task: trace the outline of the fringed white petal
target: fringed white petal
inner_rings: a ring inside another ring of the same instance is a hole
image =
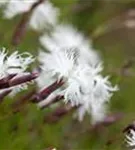
[[[82,96],[80,90],[80,84],[78,82],[74,81],[70,83],[68,83],[68,87],[64,90],[64,96],[65,100],[63,101],[67,102],[65,103],[70,102],[72,106],[77,106],[81,103],[82,99]]]
[[[63,77],[68,77],[72,71],[74,67],[75,62],[74,57],[74,53],[71,52],[67,50],[62,50],[64,51],[55,51],[51,53],[46,54],[43,61],[41,58],[39,61],[41,60],[42,68],[44,70],[50,72],[52,72],[52,76],[57,75],[58,75],[59,79]],[[43,52],[42,53],[43,55]]]

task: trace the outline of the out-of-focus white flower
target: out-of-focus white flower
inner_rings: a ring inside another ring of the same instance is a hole
[[[45,2],[39,5],[34,11],[30,20],[30,27],[36,30],[41,30],[49,27],[51,26],[49,25],[54,26],[58,23],[57,22],[59,14],[59,12],[58,8],[55,8],[49,1],[45,1]]]
[[[132,150],[135,150],[135,131],[132,129],[130,129],[130,133],[127,135],[126,136],[126,141],[129,147],[131,147]],[[133,147],[133,148],[132,149],[132,147]]]
[[[55,77],[57,81],[58,80],[62,78],[63,79],[64,79],[65,83],[61,89],[62,90],[57,93],[64,95],[64,99],[65,103],[71,103],[72,106],[80,106],[78,109],[77,114],[79,118],[80,122],[82,120],[86,112],[90,114],[91,114],[93,123],[97,122],[98,121],[102,121],[105,116],[106,112],[105,104],[108,102],[112,95],[112,91],[113,92],[119,89],[116,87],[112,87],[110,82],[108,81],[108,77],[103,77],[100,73],[103,69],[102,65],[97,65],[95,66],[91,65],[87,62],[81,64],[79,60],[81,56],[75,54],[77,52],[72,49],[65,49],[61,50],[55,50],[50,53],[47,54],[43,52],[41,52],[39,56],[39,60],[42,65],[42,67],[44,74],[48,73],[51,74],[50,77]],[[85,59],[85,56],[81,58]]]
[[[41,30],[50,27],[50,25],[53,26],[57,23],[59,12],[59,10],[52,5],[51,2],[47,1],[46,1],[44,2],[43,2],[36,7],[32,13],[29,24],[31,28],[32,28],[38,31],[39,30]],[[6,4],[6,8],[5,8],[3,13],[5,18],[10,19],[19,14],[29,11],[31,7],[34,3],[38,1],[39,0],[16,0],[18,1],[13,0],[9,0],[8,4],[7,2]]]
[[[62,25],[59,25],[55,26],[54,31],[52,31],[51,35],[47,35],[45,34],[42,36],[40,38],[41,45],[45,47],[47,50],[52,51],[59,49],[59,50],[68,49],[76,49],[80,57],[79,60],[82,63],[86,63],[86,62],[92,65],[94,65],[98,63],[100,59],[99,60],[99,55],[92,49],[90,41],[88,40],[72,26],[70,25],[60,24]]]
[[[14,0],[9,0],[7,4],[6,2],[6,9],[5,7],[3,14],[4,12],[4,17],[8,19],[10,19],[17,15],[28,11],[31,7],[33,3],[37,2],[37,0],[16,0],[18,1]]]
[[[34,60],[31,54],[26,52],[25,52],[21,54],[18,53],[18,51],[16,51],[9,56],[8,55],[8,54],[5,49],[4,49],[0,51],[0,66],[1,70],[0,71],[0,78],[1,78],[8,75],[9,74],[18,74],[23,72],[26,71],[26,70],[28,67]]]
[[[7,76],[11,74],[26,74],[27,72],[26,70],[29,66],[34,60],[34,59],[30,53],[26,52],[25,52],[21,54],[18,53],[18,51],[16,51],[10,55],[8,57],[8,54],[4,48],[0,51],[0,78],[2,78]],[[12,91],[11,95],[13,95],[22,90],[23,89],[27,89],[27,84],[25,83],[20,85],[19,85],[9,88],[13,90]]]

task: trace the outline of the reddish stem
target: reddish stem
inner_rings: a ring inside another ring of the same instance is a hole
[[[12,78],[9,82],[9,86],[13,86],[18,85],[23,83],[28,82],[37,78],[38,77],[38,73],[33,73],[31,74],[30,73],[26,74],[18,75]]]
[[[33,80],[38,77],[38,74],[36,73],[29,74],[31,73],[27,74],[24,74],[20,75],[12,74],[8,76],[3,78],[3,79],[0,80],[0,89],[3,89],[11,87],[17,85],[28,82],[32,80]]]

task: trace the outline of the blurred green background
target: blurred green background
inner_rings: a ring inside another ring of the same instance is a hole
[[[114,94],[110,102],[110,113],[123,113],[123,118],[111,125],[106,127],[103,127],[99,130],[90,130],[91,125],[88,117],[85,118],[83,122],[80,123],[72,118],[72,113],[66,116],[56,123],[48,124],[43,122],[44,115],[52,111],[48,109],[40,110],[33,104],[28,104],[24,106],[21,112],[12,115],[12,108],[11,106],[13,102],[18,100],[19,96],[12,99],[7,97],[0,106],[0,150],[48,150],[55,147],[58,150],[121,150],[126,149],[124,145],[124,136],[122,131],[126,126],[134,121],[135,115],[135,42],[135,0],[52,0],[53,4],[61,10],[60,22],[66,22],[75,26],[91,40],[93,41],[93,47],[100,54],[104,64],[104,74],[106,75],[110,74],[112,83],[119,85],[120,90]],[[11,40],[15,29],[21,18],[21,14],[11,20],[7,20],[2,17],[2,10],[1,8],[0,17],[0,47],[6,47],[10,51],[19,50],[20,52],[27,51],[31,52],[35,57],[38,52],[40,45],[38,38],[41,34],[29,29],[26,33],[20,44],[16,46],[12,46]]]

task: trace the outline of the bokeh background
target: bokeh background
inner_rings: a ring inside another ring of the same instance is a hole
[[[65,22],[73,25],[86,35],[89,39],[93,41],[93,47],[101,56],[104,66],[104,70],[103,74],[110,74],[110,79],[114,84],[118,84],[120,90],[114,94],[110,102],[110,113],[118,113],[122,114],[122,117],[112,124],[107,126],[103,126],[97,129],[91,129],[91,124],[88,116],[81,122],[74,120],[71,113],[70,113],[62,118],[57,122],[53,123],[47,123],[43,121],[46,114],[53,110],[50,109],[39,110],[36,105],[30,103],[23,106],[20,112],[16,113],[11,113],[13,108],[13,103],[19,99],[19,96],[24,94],[23,92],[13,98],[6,98],[0,105],[0,150],[48,150],[54,148],[58,150],[121,150],[126,149],[124,145],[124,136],[122,131],[126,126],[134,121],[135,117],[135,1],[133,0],[50,0],[54,5],[60,9],[61,13],[60,18],[60,22]],[[20,52],[27,51],[36,56],[38,52],[38,48],[41,46],[39,42],[39,37],[41,34],[31,29],[27,30],[19,45],[16,46],[12,44],[12,37],[16,27],[23,15],[18,15],[10,20],[3,18],[2,11],[2,7],[0,10],[0,47],[6,47],[11,52],[18,49]],[[33,66],[37,66],[36,62]]]

